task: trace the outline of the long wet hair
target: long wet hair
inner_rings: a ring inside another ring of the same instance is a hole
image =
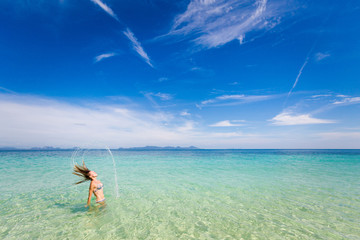
[[[85,182],[85,181],[89,181],[93,180],[89,177],[89,174],[90,170],[88,169],[83,160],[83,162],[82,166],[77,164],[74,165],[74,170],[73,174],[78,176],[82,178],[83,179],[79,181],[74,184],[79,184]]]

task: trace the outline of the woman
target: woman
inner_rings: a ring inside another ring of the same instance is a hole
[[[89,192],[88,199],[86,207],[90,206],[91,198],[93,192],[96,197],[96,203],[103,204],[105,203],[105,199],[103,191],[103,184],[99,181],[101,180],[96,179],[97,175],[95,171],[90,171],[85,165],[83,161],[83,166],[76,164],[75,163],[73,175],[74,174],[83,178],[83,179],[76,183],[74,184],[79,184],[84,182],[87,181],[91,181],[89,189]]]

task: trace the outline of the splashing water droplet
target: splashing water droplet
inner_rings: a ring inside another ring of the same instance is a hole
[[[110,149],[108,148],[110,147],[106,147],[106,148],[110,155],[112,159],[114,168],[115,182],[115,186],[116,198],[119,198],[119,190],[117,178],[116,164],[112,153]]]

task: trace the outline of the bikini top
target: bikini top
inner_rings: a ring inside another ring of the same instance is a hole
[[[101,183],[99,183],[94,191],[94,192],[98,192],[97,191],[102,189],[104,185]]]

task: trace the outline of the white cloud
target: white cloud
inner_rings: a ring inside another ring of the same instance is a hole
[[[94,147],[103,147],[107,145],[111,148],[153,145],[162,146],[187,146],[192,145],[203,148],[335,148],[359,148],[359,134],[353,134],[354,130],[342,133],[325,133],[320,136],[313,132],[292,131],[279,129],[275,131],[264,129],[260,131],[245,129],[241,132],[237,131],[225,132],[212,131],[207,126],[203,126],[189,117],[179,117],[179,112],[172,113],[155,110],[145,110],[143,106],[130,100],[122,101],[115,100],[109,103],[109,98],[102,99],[107,103],[95,102],[89,99],[77,102],[72,99],[68,101],[35,96],[29,96],[18,94],[0,93],[0,146],[31,147],[51,146],[58,147],[72,147],[77,146],[89,148]],[[310,116],[297,118],[300,115],[287,114],[294,117],[286,120],[282,119],[282,123],[290,120],[303,123],[315,119]],[[229,124],[241,124],[242,120],[231,120]],[[319,119],[324,123],[331,121]]]
[[[193,121],[186,121],[183,125],[177,128],[177,131],[184,132],[188,132],[192,130],[194,130],[194,125],[195,125]]]
[[[320,61],[331,56],[330,55],[329,53],[325,53],[319,52],[314,55],[316,56],[314,56],[316,61]]]
[[[187,111],[185,110],[181,112],[180,115],[183,116],[191,116],[191,114]]]
[[[171,114],[155,111],[134,110],[123,106],[108,104],[101,104],[95,103],[86,105],[76,104],[33,96],[22,96],[16,95],[0,94],[0,146],[16,146],[25,147],[54,145],[52,146],[71,147],[86,144],[93,144],[100,141],[107,142],[111,147],[126,146],[136,146],[147,145],[153,143],[159,145],[167,145],[171,142],[175,145],[181,144],[186,144],[190,136],[182,133],[193,129],[194,123],[175,118]]]
[[[91,0],[92,2],[96,4],[100,7],[107,13],[112,17],[119,22],[119,20],[117,16],[109,6],[108,6],[100,0]]]
[[[170,100],[174,97],[170,94],[163,93],[157,92],[159,93],[155,93],[151,95],[158,97],[162,100]]]
[[[319,94],[317,95],[312,95],[311,98],[319,98],[330,97],[333,95],[329,94]]]
[[[243,120],[233,120],[235,121],[223,120],[225,121],[221,121],[214,124],[209,125],[209,126],[214,127],[228,127],[243,126],[243,124],[239,124],[238,122],[243,122]]]
[[[152,98],[155,97],[162,99],[160,100],[167,101],[173,99],[173,95],[165,93],[157,92],[159,93],[147,92],[142,92],[146,98],[147,98],[153,103],[156,105],[157,105],[155,100]]]
[[[314,95],[309,98],[316,100],[327,99],[332,106],[333,107],[337,107],[354,104],[359,104],[360,102],[360,97],[356,97],[348,95],[340,94],[321,94],[317,95]]]
[[[172,35],[188,37],[197,44],[207,48],[211,48],[220,46],[237,39],[241,45],[244,41],[245,37],[248,33],[252,33],[273,28],[280,22],[280,17],[289,10],[285,2],[281,1],[253,0],[247,0],[243,1],[233,0],[206,1],[202,0],[192,0],[188,5],[186,11],[175,18],[173,25],[170,31],[167,35]]]
[[[199,130],[197,123],[192,120],[183,120],[174,116],[170,113],[130,108],[128,106],[111,104],[102,104],[86,101],[87,105],[71,103],[35,96],[26,96],[6,94],[0,94],[0,146],[27,147],[53,146],[58,147],[72,147],[77,146],[90,148],[109,146],[109,148],[143,146],[149,145],[166,146],[170,145],[177,146],[186,146],[193,145],[208,148],[232,148],[255,145],[266,141],[259,136],[242,134],[214,133]]]
[[[146,52],[144,50],[140,43],[136,38],[132,31],[128,28],[127,27],[126,31],[123,31],[124,35],[132,42],[133,48],[147,64],[153,68],[154,68],[153,64],[152,64],[150,59]]]
[[[228,106],[242,104],[254,102],[263,101],[273,99],[279,97],[283,95],[252,95],[237,94],[233,95],[222,95],[215,98],[202,101],[201,104],[197,105],[198,107],[211,106]]]
[[[111,53],[107,53],[96,56],[94,59],[95,62],[98,62],[104,59],[112,57],[116,55],[116,53],[112,52]]]
[[[360,97],[350,97],[343,95],[337,95],[337,97],[339,97],[343,98],[332,103],[336,105],[345,104],[343,105],[348,104],[355,104],[360,103]]]
[[[271,121],[273,125],[300,125],[315,124],[319,124],[336,123],[333,120],[319,119],[311,117],[310,114],[306,114],[292,115],[293,114],[286,112],[284,112],[279,114],[270,120],[268,121]]]

